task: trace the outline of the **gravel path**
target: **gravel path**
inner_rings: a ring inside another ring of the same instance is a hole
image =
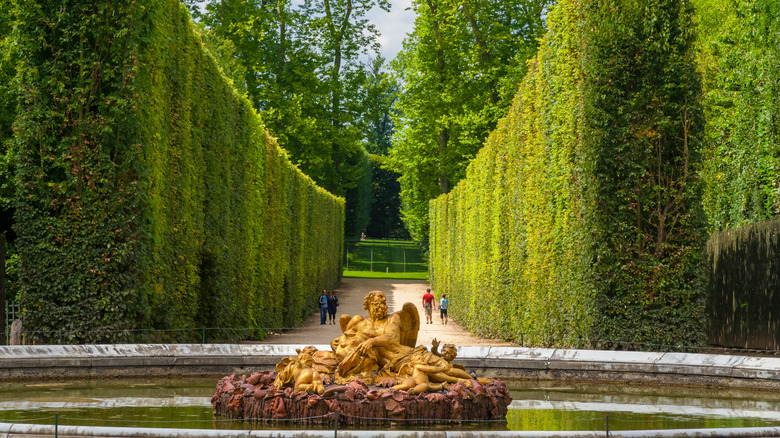
[[[422,296],[430,285],[424,280],[364,279],[344,278],[336,291],[339,302],[338,315],[344,314],[353,315],[359,314],[364,316],[368,313],[363,308],[363,298],[369,291],[380,290],[387,296],[389,312],[394,312],[400,309],[405,302],[411,302],[418,308],[421,324],[417,344],[430,347],[432,339],[436,338],[443,343],[451,343],[457,346],[515,346],[510,343],[494,339],[488,339],[475,336],[463,329],[451,317],[446,325],[441,323],[438,309],[434,310],[433,324],[426,324],[422,306]],[[281,334],[270,335],[261,343],[274,344],[328,344],[334,339],[341,335],[339,325],[320,325],[319,310],[308,318],[303,326]],[[450,302],[451,307],[457,306],[457,303]],[[436,294],[437,301],[441,296]]]

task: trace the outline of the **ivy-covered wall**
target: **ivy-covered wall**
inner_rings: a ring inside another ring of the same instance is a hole
[[[694,56],[695,31],[691,2],[676,0],[560,0],[549,13],[547,33],[506,118],[499,123],[455,190],[431,202],[431,280],[437,294],[446,293],[451,303],[451,313],[471,331],[537,346],[639,348],[699,344],[704,336],[703,224],[697,210],[700,204],[699,171],[703,128],[700,83]]]
[[[17,3],[20,29],[22,104],[16,123],[17,196],[16,227],[20,260],[19,274],[25,327],[38,342],[104,342],[137,339],[137,329],[154,329],[146,340],[200,340],[200,332],[186,330],[196,327],[245,328],[279,328],[299,324],[313,309],[320,290],[334,286],[340,277],[344,201],[319,188],[296,168],[268,133],[247,100],[233,89],[195,33],[187,10],[176,0],[118,0],[109,2],[32,0]],[[210,340],[229,339],[231,332],[210,331]]]

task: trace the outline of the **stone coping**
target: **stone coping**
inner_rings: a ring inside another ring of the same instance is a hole
[[[58,437],[92,437],[96,438],[131,437],[170,438],[178,437],[195,438],[212,438],[221,437],[252,438],[256,437],[293,438],[300,437],[329,438],[335,436],[343,438],[521,438],[604,438],[606,431],[405,431],[390,430],[372,431],[339,430],[335,433],[331,430],[221,430],[197,429],[133,428],[86,426],[59,426],[56,432]],[[780,437],[780,427],[754,427],[748,428],[677,429],[621,431],[610,431],[608,435],[612,438],[643,438],[750,437]],[[0,423],[0,438],[16,438],[49,437],[55,435],[55,427],[50,425],[40,425],[5,423]]]
[[[695,384],[777,389],[780,385],[780,358],[687,353],[638,352],[510,347],[459,347],[456,362],[461,363],[481,376],[511,379],[600,381],[617,379],[666,384]],[[296,349],[306,345],[262,344],[107,344],[103,345],[56,345],[0,346],[0,380],[28,378],[99,377],[131,377],[181,375],[212,375],[271,368],[283,357],[297,354]],[[329,350],[328,345],[315,345],[318,349]]]

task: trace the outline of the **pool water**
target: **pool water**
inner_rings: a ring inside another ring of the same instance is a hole
[[[441,429],[580,431],[609,429],[625,430],[780,426],[780,400],[774,392],[700,388],[656,387],[618,383],[613,385],[554,382],[508,382],[513,399],[506,421],[463,424],[443,423],[435,427]],[[0,422],[54,424],[56,417],[57,424],[123,427],[155,427],[217,429],[299,429],[302,425],[288,422],[262,423],[214,418],[210,401],[219,377],[201,378],[114,380],[0,384]],[[413,429],[432,429],[431,425],[407,427]],[[395,428],[406,428],[401,424],[395,424]],[[306,424],[307,430],[316,428]]]

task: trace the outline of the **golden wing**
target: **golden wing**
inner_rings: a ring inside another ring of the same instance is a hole
[[[417,308],[413,303],[408,302],[403,305],[402,309],[396,312],[400,318],[400,343],[413,349],[416,345],[420,324],[419,314]]]

